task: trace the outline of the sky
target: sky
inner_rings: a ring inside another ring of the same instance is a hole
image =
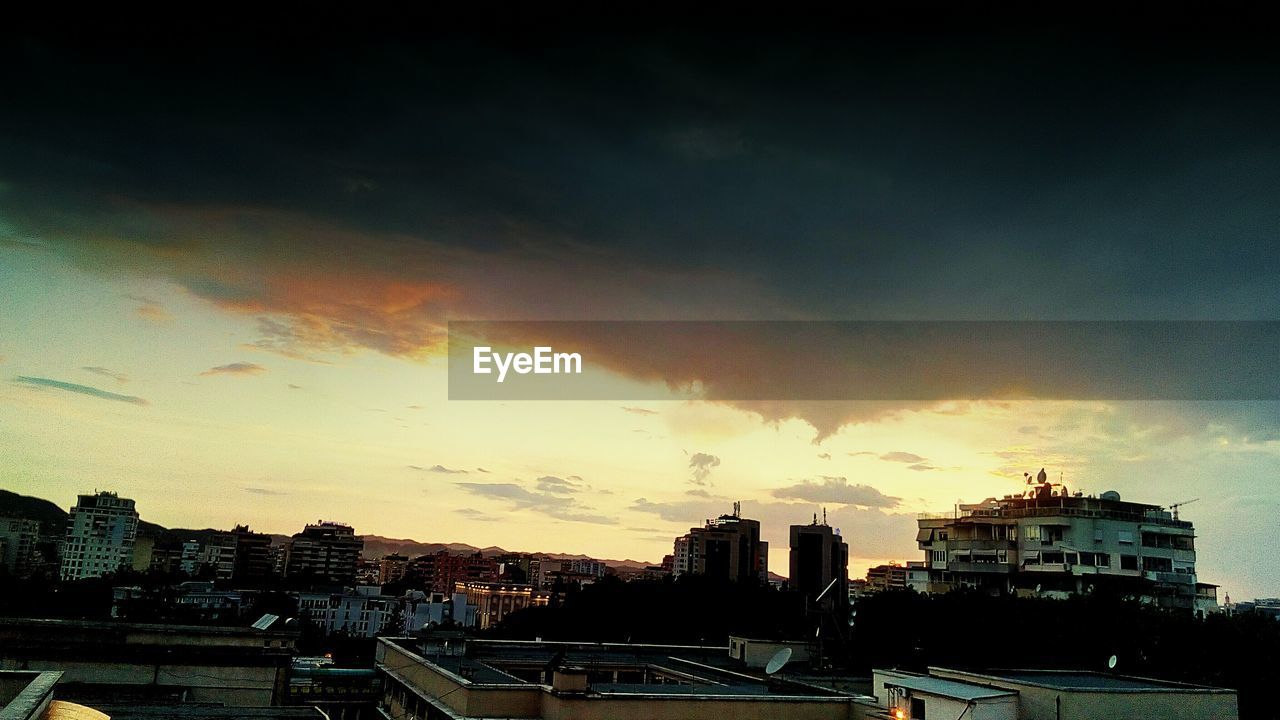
[[[915,516],[1021,490],[1023,473],[1044,469],[1073,488],[1164,505],[1199,498],[1181,512],[1197,526],[1200,577],[1240,599],[1279,594],[1280,554],[1270,537],[1279,504],[1280,408],[1277,403],[950,398],[926,402],[766,401],[449,401],[444,340],[449,320],[1266,320],[1280,316],[1280,119],[1274,52],[1189,21],[1110,33],[1039,25],[911,29],[883,18],[844,18],[846,33],[822,25],[572,32],[551,21],[530,33],[521,19],[444,31],[319,30],[304,22],[278,34],[220,25],[158,33],[118,18],[101,26],[6,29],[0,62],[0,458],[0,487],[71,505],[77,493],[109,488],[136,499],[143,518],[169,526],[232,526],[291,534],[318,517],[352,523],[359,533],[659,562],[675,536],[742,501],[744,515],[762,520],[772,571],[786,574],[786,528],[824,509],[850,544],[852,574],[880,562],[916,559]],[[617,384],[652,387],[653,375],[622,364],[608,368]],[[777,348],[734,348],[751,367],[777,362]],[[691,370],[707,383],[725,382],[712,362]]]

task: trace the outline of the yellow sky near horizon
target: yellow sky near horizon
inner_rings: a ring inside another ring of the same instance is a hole
[[[1181,467],[1212,450],[1225,467],[1252,452],[1275,458],[1275,443],[1239,449],[1225,435],[1208,448],[1203,438],[1171,433],[1156,403],[1153,420],[1113,403],[1055,402],[938,403],[844,426],[824,439],[804,420],[771,421],[737,406],[700,401],[625,403],[535,401],[449,402],[443,357],[395,357],[364,349],[305,359],[262,350],[257,316],[217,307],[170,283],[141,277],[89,275],[39,253],[1,250],[0,279],[7,311],[0,318],[0,487],[70,505],[78,493],[107,488],[136,499],[143,518],[170,527],[225,527],[244,522],[261,531],[288,534],[319,518],[347,521],[363,534],[655,562],[671,550],[671,539],[743,500],[745,515],[762,520],[773,572],[786,575],[787,524],[808,522],[824,505],[850,544],[852,575],[881,562],[919,559],[914,540],[915,515],[1020,490],[1022,473],[1047,467],[1053,476],[1090,493],[1114,488],[1138,501],[1166,504],[1206,493]],[[1264,582],[1230,547],[1235,494],[1190,507],[1223,519],[1200,527],[1202,579],[1263,592]],[[830,484],[858,489],[864,506],[809,498],[795,489]],[[718,459],[700,479],[690,461],[698,453]]]

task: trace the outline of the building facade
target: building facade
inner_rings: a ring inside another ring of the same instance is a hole
[[[0,573],[6,573],[12,576],[24,577],[30,572],[36,545],[39,539],[39,522],[28,518],[0,517]]]
[[[743,582],[766,584],[768,580],[768,543],[760,540],[760,522],[740,517],[740,506],[735,502],[733,514],[706,520],[703,527],[691,528],[689,533],[676,539],[674,543],[673,575],[678,576],[686,574],[701,575]]]
[[[816,515],[811,525],[790,525],[790,579],[792,588],[801,592],[811,601],[815,600],[830,587],[827,596],[845,603],[848,595],[848,547],[839,533],[824,522],[820,523]]]
[[[1042,469],[1026,493],[959,506],[953,514],[920,516],[917,543],[925,555],[929,592],[942,592],[961,587],[979,588],[1004,593],[1063,597],[1106,587],[1166,607],[1194,609],[1213,586],[1197,582],[1194,527],[1161,506],[1122,501],[1115,491],[1096,497],[1069,493],[1065,486],[1048,482]]]
[[[285,562],[285,575],[291,579],[333,584],[348,584],[355,578],[357,565],[363,548],[363,542],[351,526],[336,522],[320,521],[315,524],[308,524],[303,531],[292,536]]]
[[[482,630],[496,626],[511,613],[530,607],[549,605],[550,593],[538,590],[529,585],[519,585],[477,582],[458,582],[454,593],[465,595],[465,604],[476,608],[476,626]]]
[[[118,497],[116,493],[106,491],[79,496],[76,506],[71,509],[63,548],[60,577],[64,580],[75,580],[98,577],[132,566],[133,545],[136,538],[139,515],[132,499]]]

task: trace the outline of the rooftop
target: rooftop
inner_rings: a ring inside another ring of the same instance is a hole
[[[971,677],[1041,686],[1063,691],[1078,690],[1109,692],[1165,692],[1174,691],[1203,692],[1236,692],[1231,690],[1176,682],[1090,671],[1046,670],[992,670],[979,673],[963,673]]]
[[[1016,692],[977,685],[972,683],[927,676],[912,675],[908,676],[895,676],[884,680],[887,686],[901,687],[923,693],[948,698],[968,701],[1010,696],[1015,696]]]

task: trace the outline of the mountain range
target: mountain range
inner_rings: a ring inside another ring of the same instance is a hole
[[[508,554],[509,550],[496,546],[478,547],[463,543],[424,542],[405,538],[389,538],[377,535],[364,535],[364,558],[377,558],[394,553],[414,557],[446,550],[452,553],[481,554],[487,557]],[[41,498],[22,495],[0,488],[0,517],[23,517],[40,522],[42,535],[56,537],[65,531],[69,513],[55,503]],[[166,528],[160,525],[140,520],[138,531],[140,535],[166,540],[200,539],[219,531],[211,528],[201,529]],[[605,564],[618,569],[633,570],[642,569],[655,563],[626,559],[620,560],[604,559]],[[531,554],[565,560],[590,559],[587,555],[549,552]],[[289,539],[288,535],[272,534],[273,544],[281,544]]]

